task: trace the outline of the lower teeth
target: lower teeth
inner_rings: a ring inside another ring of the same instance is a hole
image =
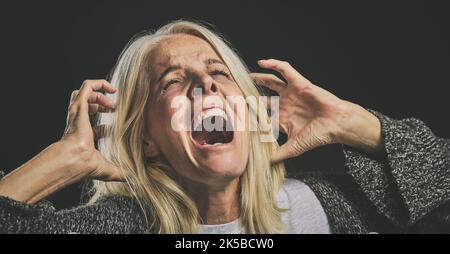
[[[209,145],[216,146],[223,145],[223,143],[219,143],[209,144],[205,142],[207,141],[204,141],[199,144],[204,145]]]

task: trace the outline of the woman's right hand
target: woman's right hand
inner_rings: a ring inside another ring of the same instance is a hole
[[[76,151],[76,155],[80,157],[80,162],[83,164],[79,165],[82,174],[94,179],[109,181],[119,181],[124,180],[124,175],[122,170],[105,159],[95,147],[95,141],[103,136],[105,126],[98,126],[92,127],[90,121],[90,116],[100,112],[104,113],[113,111],[115,107],[114,103],[103,93],[115,93],[116,89],[105,80],[85,80],[80,89],[72,92],[68,111],[66,127],[64,134],[60,142]]]
[[[115,93],[116,89],[104,80],[90,80],[84,82],[80,89],[72,93],[68,113],[66,129],[61,140],[49,146],[34,157],[10,173],[0,180],[0,195],[19,201],[33,204],[66,186],[86,178],[96,179],[108,181],[120,181],[125,179],[123,170],[107,161],[95,147],[95,140],[101,137],[102,127],[91,128],[89,114],[113,111],[114,103],[102,93]]]

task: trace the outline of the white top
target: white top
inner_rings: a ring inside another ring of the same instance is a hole
[[[286,178],[284,183],[278,195],[278,203],[279,207],[288,210],[282,213],[282,221],[285,229],[285,233],[302,234],[327,234],[331,233],[327,217],[319,201],[313,191],[305,184],[298,180]],[[239,234],[246,233],[239,219],[228,223],[216,225],[199,225],[199,233],[204,234]]]

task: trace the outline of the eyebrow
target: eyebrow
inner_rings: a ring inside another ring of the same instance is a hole
[[[170,66],[164,70],[158,79],[158,83],[159,82],[169,73],[176,70],[181,69],[181,66],[179,65],[173,65],[171,66]]]
[[[162,80],[165,76],[171,72],[172,72],[176,70],[181,69],[181,65],[177,64],[176,65],[172,65],[167,68],[163,71],[158,79],[158,82]],[[225,66],[227,66],[221,60],[213,58],[209,58],[202,62],[206,65],[221,64]]]
[[[210,59],[206,59],[204,62],[205,65],[220,64],[221,64],[225,66],[226,66],[221,60],[213,58],[208,58]]]

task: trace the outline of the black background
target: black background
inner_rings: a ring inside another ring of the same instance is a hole
[[[309,79],[340,97],[398,118],[414,116],[424,120],[438,136],[450,137],[449,101],[450,87],[449,66],[450,48],[450,1],[270,1],[242,1],[94,1],[38,1],[15,1],[3,2],[0,11],[1,102],[0,143],[0,169],[7,172],[14,169],[60,137],[64,129],[67,106],[71,91],[77,89],[84,79],[105,78],[128,40],[135,34],[144,30],[155,29],[169,21],[182,18],[206,21],[216,26],[234,46],[253,71],[257,70],[256,59],[276,58],[288,61]],[[288,168],[300,168],[313,171],[317,168],[332,168],[341,162],[337,146],[331,146],[311,152],[288,162]],[[76,185],[59,192],[50,199],[59,207],[67,207],[77,204],[80,186]]]

